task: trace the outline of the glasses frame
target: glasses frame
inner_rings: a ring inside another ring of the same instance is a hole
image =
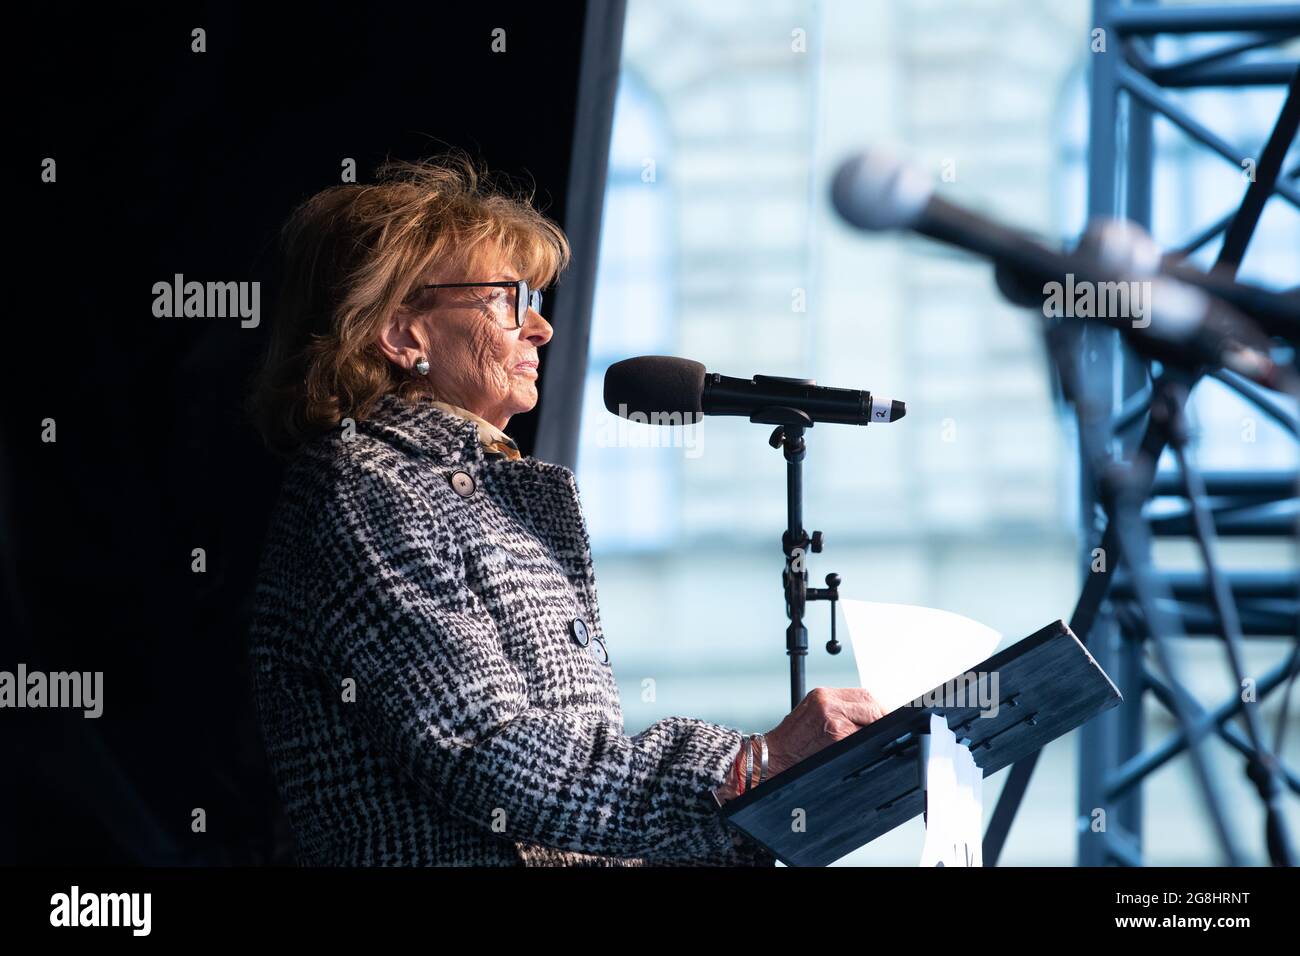
[[[544,295],[538,290],[530,290],[526,279],[487,282],[444,283],[440,284],[423,284],[418,288],[425,289],[482,287],[514,287],[516,291],[515,324],[512,329],[522,329],[527,312],[531,308],[540,314]]]

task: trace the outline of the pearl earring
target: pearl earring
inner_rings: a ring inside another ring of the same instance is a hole
[[[430,367],[429,363],[424,356],[420,356],[415,363],[414,367],[416,372],[421,375],[427,375],[429,371]]]

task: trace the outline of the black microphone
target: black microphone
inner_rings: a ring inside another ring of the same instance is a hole
[[[604,405],[614,415],[651,424],[669,425],[694,424],[704,415],[744,416],[755,422],[789,424],[775,408],[793,409],[806,415],[808,427],[817,422],[863,425],[896,421],[907,413],[903,402],[872,395],[869,391],[818,386],[812,380],[756,375],[749,380],[708,372],[702,363],[671,356],[641,356],[618,361],[608,368],[604,381]]]
[[[832,203],[841,217],[858,228],[871,231],[909,229],[926,236],[990,258],[1005,270],[1015,270],[1038,282],[1059,279],[1064,272],[1083,273],[1103,263],[1089,256],[1071,257],[1048,248],[1029,233],[1009,227],[936,196],[933,180],[922,172],[882,152],[870,151],[844,161],[833,178]],[[1300,292],[1273,292],[1174,262],[1157,260],[1144,273],[1148,276],[1156,271],[1209,293],[1254,319],[1263,331],[1294,343],[1300,342]],[[1117,275],[1090,275],[1092,279],[1122,278]],[[1123,226],[1130,231],[1139,229],[1132,223]],[[1085,246],[1080,252],[1095,252]]]

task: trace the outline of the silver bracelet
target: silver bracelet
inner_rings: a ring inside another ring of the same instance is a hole
[[[758,734],[761,750],[761,761],[759,781],[759,785],[767,778],[769,754],[765,734]]]
[[[742,745],[745,749],[746,791],[750,790],[753,785],[753,763],[752,734],[744,738]]]

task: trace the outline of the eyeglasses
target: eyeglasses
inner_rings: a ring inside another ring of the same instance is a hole
[[[542,293],[536,290],[530,290],[527,281],[522,279],[509,281],[462,283],[426,284],[418,287],[424,289],[485,287],[505,289],[501,294],[490,297],[488,305],[503,327],[517,329],[522,327],[529,309],[540,312],[543,300]]]

